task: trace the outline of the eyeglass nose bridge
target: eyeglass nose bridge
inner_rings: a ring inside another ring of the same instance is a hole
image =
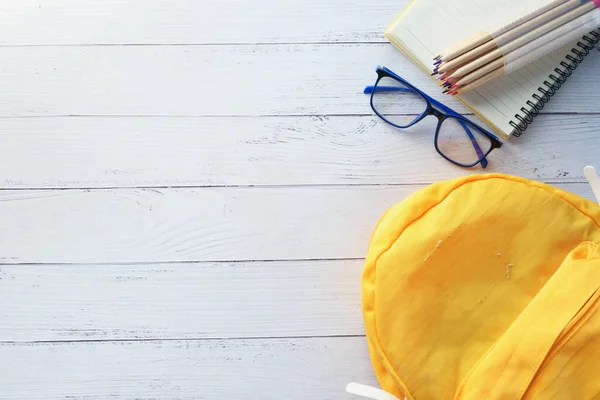
[[[443,121],[444,118],[445,120],[445,115],[439,111],[432,107],[431,111],[431,115],[435,116],[438,120],[439,122]]]

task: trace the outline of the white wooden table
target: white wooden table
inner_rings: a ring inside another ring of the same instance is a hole
[[[376,64],[386,65],[431,94],[466,113],[458,103],[440,95],[435,83],[383,39],[382,31],[406,5],[408,0],[283,0],[276,2],[236,0],[5,0],[0,3],[0,371],[0,399],[257,399],[262,400],[351,399],[343,390],[349,380],[376,385],[365,344],[360,305],[360,274],[370,232],[385,209],[428,183],[476,172],[452,166],[437,155],[427,128],[402,134],[374,118],[362,89],[374,81]],[[491,156],[490,170],[543,180],[591,198],[581,170],[587,164],[600,165],[600,81],[595,77],[600,65],[600,53],[588,60],[522,138],[512,141]]]

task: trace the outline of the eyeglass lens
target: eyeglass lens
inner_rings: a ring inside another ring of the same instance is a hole
[[[464,120],[452,117],[446,117],[438,127],[438,131],[436,137],[436,144],[439,151],[448,158],[460,164],[467,165],[477,164],[492,148],[492,140],[474,125]]]
[[[420,94],[410,87],[390,77],[382,77],[375,86],[372,96],[372,105],[377,114],[387,122],[400,128],[404,128],[409,126],[419,119],[427,110],[428,105],[425,99]]]

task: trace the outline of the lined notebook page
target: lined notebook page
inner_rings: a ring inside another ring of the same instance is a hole
[[[402,16],[385,32],[389,39],[404,51],[425,70],[432,72],[432,59],[444,50],[471,36],[478,30],[491,31],[548,3],[548,0],[415,0]],[[527,103],[548,78],[550,74],[556,75],[554,68],[561,68],[560,64],[575,45],[569,44],[561,49],[521,69],[503,77],[495,79],[473,91],[460,95],[460,99],[477,114],[495,128],[506,136],[512,134],[513,128],[510,124],[522,107],[527,107]]]

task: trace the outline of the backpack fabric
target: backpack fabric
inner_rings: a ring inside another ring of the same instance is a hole
[[[469,176],[432,185],[415,193],[386,212],[372,233],[362,279],[362,303],[368,346],[375,372],[382,388],[400,398],[423,400],[459,399],[470,400],[495,399],[586,399],[600,397],[600,381],[597,377],[600,365],[600,314],[598,306],[600,283],[600,207],[595,203],[553,186],[508,175],[491,174]]]

